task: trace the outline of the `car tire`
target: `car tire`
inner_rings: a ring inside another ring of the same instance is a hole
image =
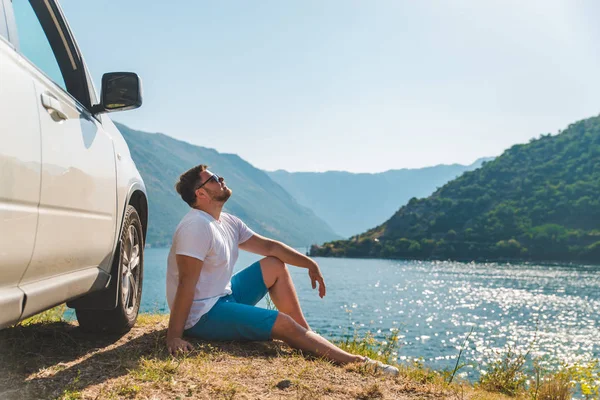
[[[76,309],[75,311],[80,327],[84,330],[90,332],[123,333],[128,332],[134,325],[138,315],[141,300],[143,276],[144,242],[142,224],[136,209],[128,204],[123,221],[123,226],[113,262],[113,266],[118,273],[117,304],[116,308],[111,310],[98,310]]]

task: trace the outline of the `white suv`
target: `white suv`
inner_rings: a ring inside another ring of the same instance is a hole
[[[66,301],[75,310],[81,327],[88,330],[122,332],[129,330],[137,318],[141,297],[143,270],[143,254],[148,216],[147,196],[144,184],[122,136],[105,113],[136,108],[142,104],[141,86],[138,76],[132,73],[108,73],[102,77],[101,101],[97,100],[94,87],[81,54],[59,6],[55,0],[0,0],[0,329]]]

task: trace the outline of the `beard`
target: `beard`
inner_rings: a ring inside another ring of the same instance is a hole
[[[205,188],[206,192],[210,195],[212,201],[223,203],[225,203],[230,197],[232,193],[232,190],[228,188],[222,192],[217,193],[216,191],[211,190],[207,188]]]

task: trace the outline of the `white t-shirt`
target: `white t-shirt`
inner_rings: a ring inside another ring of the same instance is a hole
[[[215,220],[209,213],[192,208],[183,218],[176,228],[168,258],[166,286],[166,291],[169,308],[173,309],[179,274],[176,259],[176,254],[193,257],[203,261],[203,266],[196,287],[193,302],[184,329],[188,329],[195,325],[203,315],[207,313],[221,297],[231,294],[231,280],[233,269],[238,257],[238,245],[250,239],[254,234],[238,217],[222,212],[219,220]]]

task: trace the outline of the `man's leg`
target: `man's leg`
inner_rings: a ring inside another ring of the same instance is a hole
[[[280,311],[276,319],[271,332],[272,337],[283,341],[292,347],[312,353],[326,358],[340,364],[344,364],[365,361],[364,357],[348,353],[336,346],[317,334],[305,328],[299,324],[289,316]]]
[[[265,285],[268,288],[271,299],[279,311],[289,316],[301,326],[307,330],[311,330],[302,312],[296,292],[289,272],[286,266],[282,261],[275,257],[266,257],[260,261],[260,265]]]
[[[350,354],[338,348],[323,338],[313,332],[308,330],[300,325],[288,315],[281,312],[220,299],[211,309],[208,313],[204,315],[196,325],[185,331],[185,334],[207,340],[229,341],[236,340],[264,341],[273,338],[281,340],[293,347],[328,359],[341,364],[364,361],[363,357]]]

